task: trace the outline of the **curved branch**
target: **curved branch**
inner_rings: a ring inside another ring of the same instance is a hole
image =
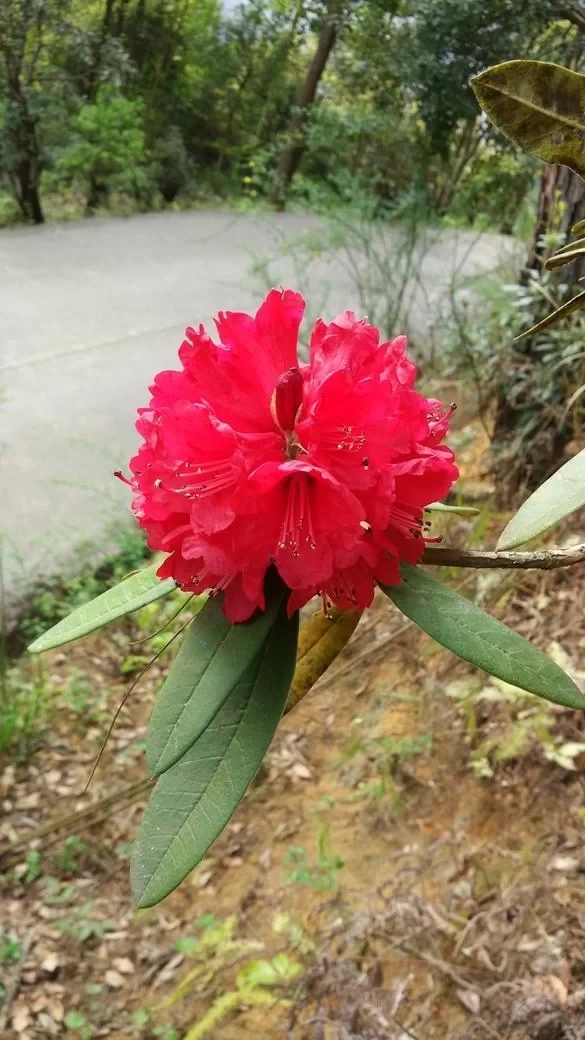
[[[452,547],[426,546],[422,562],[426,564],[468,568],[517,569],[528,569],[551,570],[571,566],[585,561],[585,543],[561,549],[531,551],[487,551],[459,549]]]

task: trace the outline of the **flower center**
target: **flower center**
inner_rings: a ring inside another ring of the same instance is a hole
[[[288,458],[295,459],[301,454],[307,454],[307,450],[303,446],[298,440],[294,432],[285,434],[285,453]]]
[[[290,481],[286,512],[280,533],[279,548],[283,550],[290,550],[295,558],[299,557],[303,548],[307,546],[312,550],[316,550],[316,543],[310,504],[310,498],[307,479],[303,476],[293,476]]]

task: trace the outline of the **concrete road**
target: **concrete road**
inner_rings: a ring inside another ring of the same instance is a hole
[[[318,220],[293,214],[252,216],[215,212],[193,212],[150,215],[0,231],[0,532],[8,599],[13,599],[39,575],[58,571],[80,545],[88,541],[105,550],[109,523],[127,516],[128,492],[112,475],[114,468],[125,467],[138,442],[133,426],[137,406],[147,403],[147,385],[155,371],[174,366],[185,324],[210,321],[217,309],[254,309],[265,290],[261,277],[251,269],[269,257],[272,279],[307,291],[330,318],[349,305],[359,309],[359,293],[342,257],[320,258],[309,270],[284,243],[319,230]],[[422,286],[413,294],[414,328],[424,335],[423,301],[435,298],[456,266],[467,271],[493,267],[509,246],[504,238],[447,232],[430,243],[422,264]]]

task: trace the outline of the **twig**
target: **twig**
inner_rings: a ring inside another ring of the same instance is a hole
[[[451,965],[422,951],[415,949],[404,943],[397,943],[396,947],[409,956],[424,961],[449,978],[457,985],[466,990],[471,988],[470,983],[457,973]]]
[[[510,569],[528,569],[551,570],[571,566],[585,561],[585,543],[561,549],[531,551],[493,551],[467,550],[448,547],[426,546],[422,563],[443,566],[449,566],[465,568]]]
[[[64,836],[63,832],[75,832],[83,828],[94,825],[108,818],[110,810],[114,811],[123,804],[135,800],[150,789],[154,783],[152,779],[146,778],[123,789],[115,794],[99,800],[86,808],[60,817],[34,830],[6,846],[0,848],[0,871],[4,871],[17,862],[32,842],[49,836],[49,841],[41,843],[41,849],[51,844],[50,836],[55,836],[54,841]]]

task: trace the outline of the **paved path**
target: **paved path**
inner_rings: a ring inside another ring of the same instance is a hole
[[[133,427],[136,407],[147,402],[147,383],[158,369],[172,367],[185,324],[210,320],[218,309],[252,309],[264,291],[261,279],[252,273],[253,261],[279,253],[284,241],[318,226],[316,219],[292,214],[255,216],[213,212],[140,215],[129,219],[102,219],[36,228],[9,229],[0,232],[0,519],[5,577],[10,599],[38,574],[57,570],[74,548],[89,539],[102,543],[107,525],[116,517],[127,517],[127,492],[111,475],[115,468],[124,467],[137,442]],[[464,261],[465,270],[493,266],[507,246],[498,236],[475,237],[446,233],[431,247],[423,265],[423,283],[431,293],[439,289],[454,266]],[[346,306],[360,307],[355,289],[341,264],[320,261],[314,272],[315,300],[322,280],[333,284],[326,308],[329,318]],[[298,285],[300,271],[286,254],[270,267],[275,279]]]

